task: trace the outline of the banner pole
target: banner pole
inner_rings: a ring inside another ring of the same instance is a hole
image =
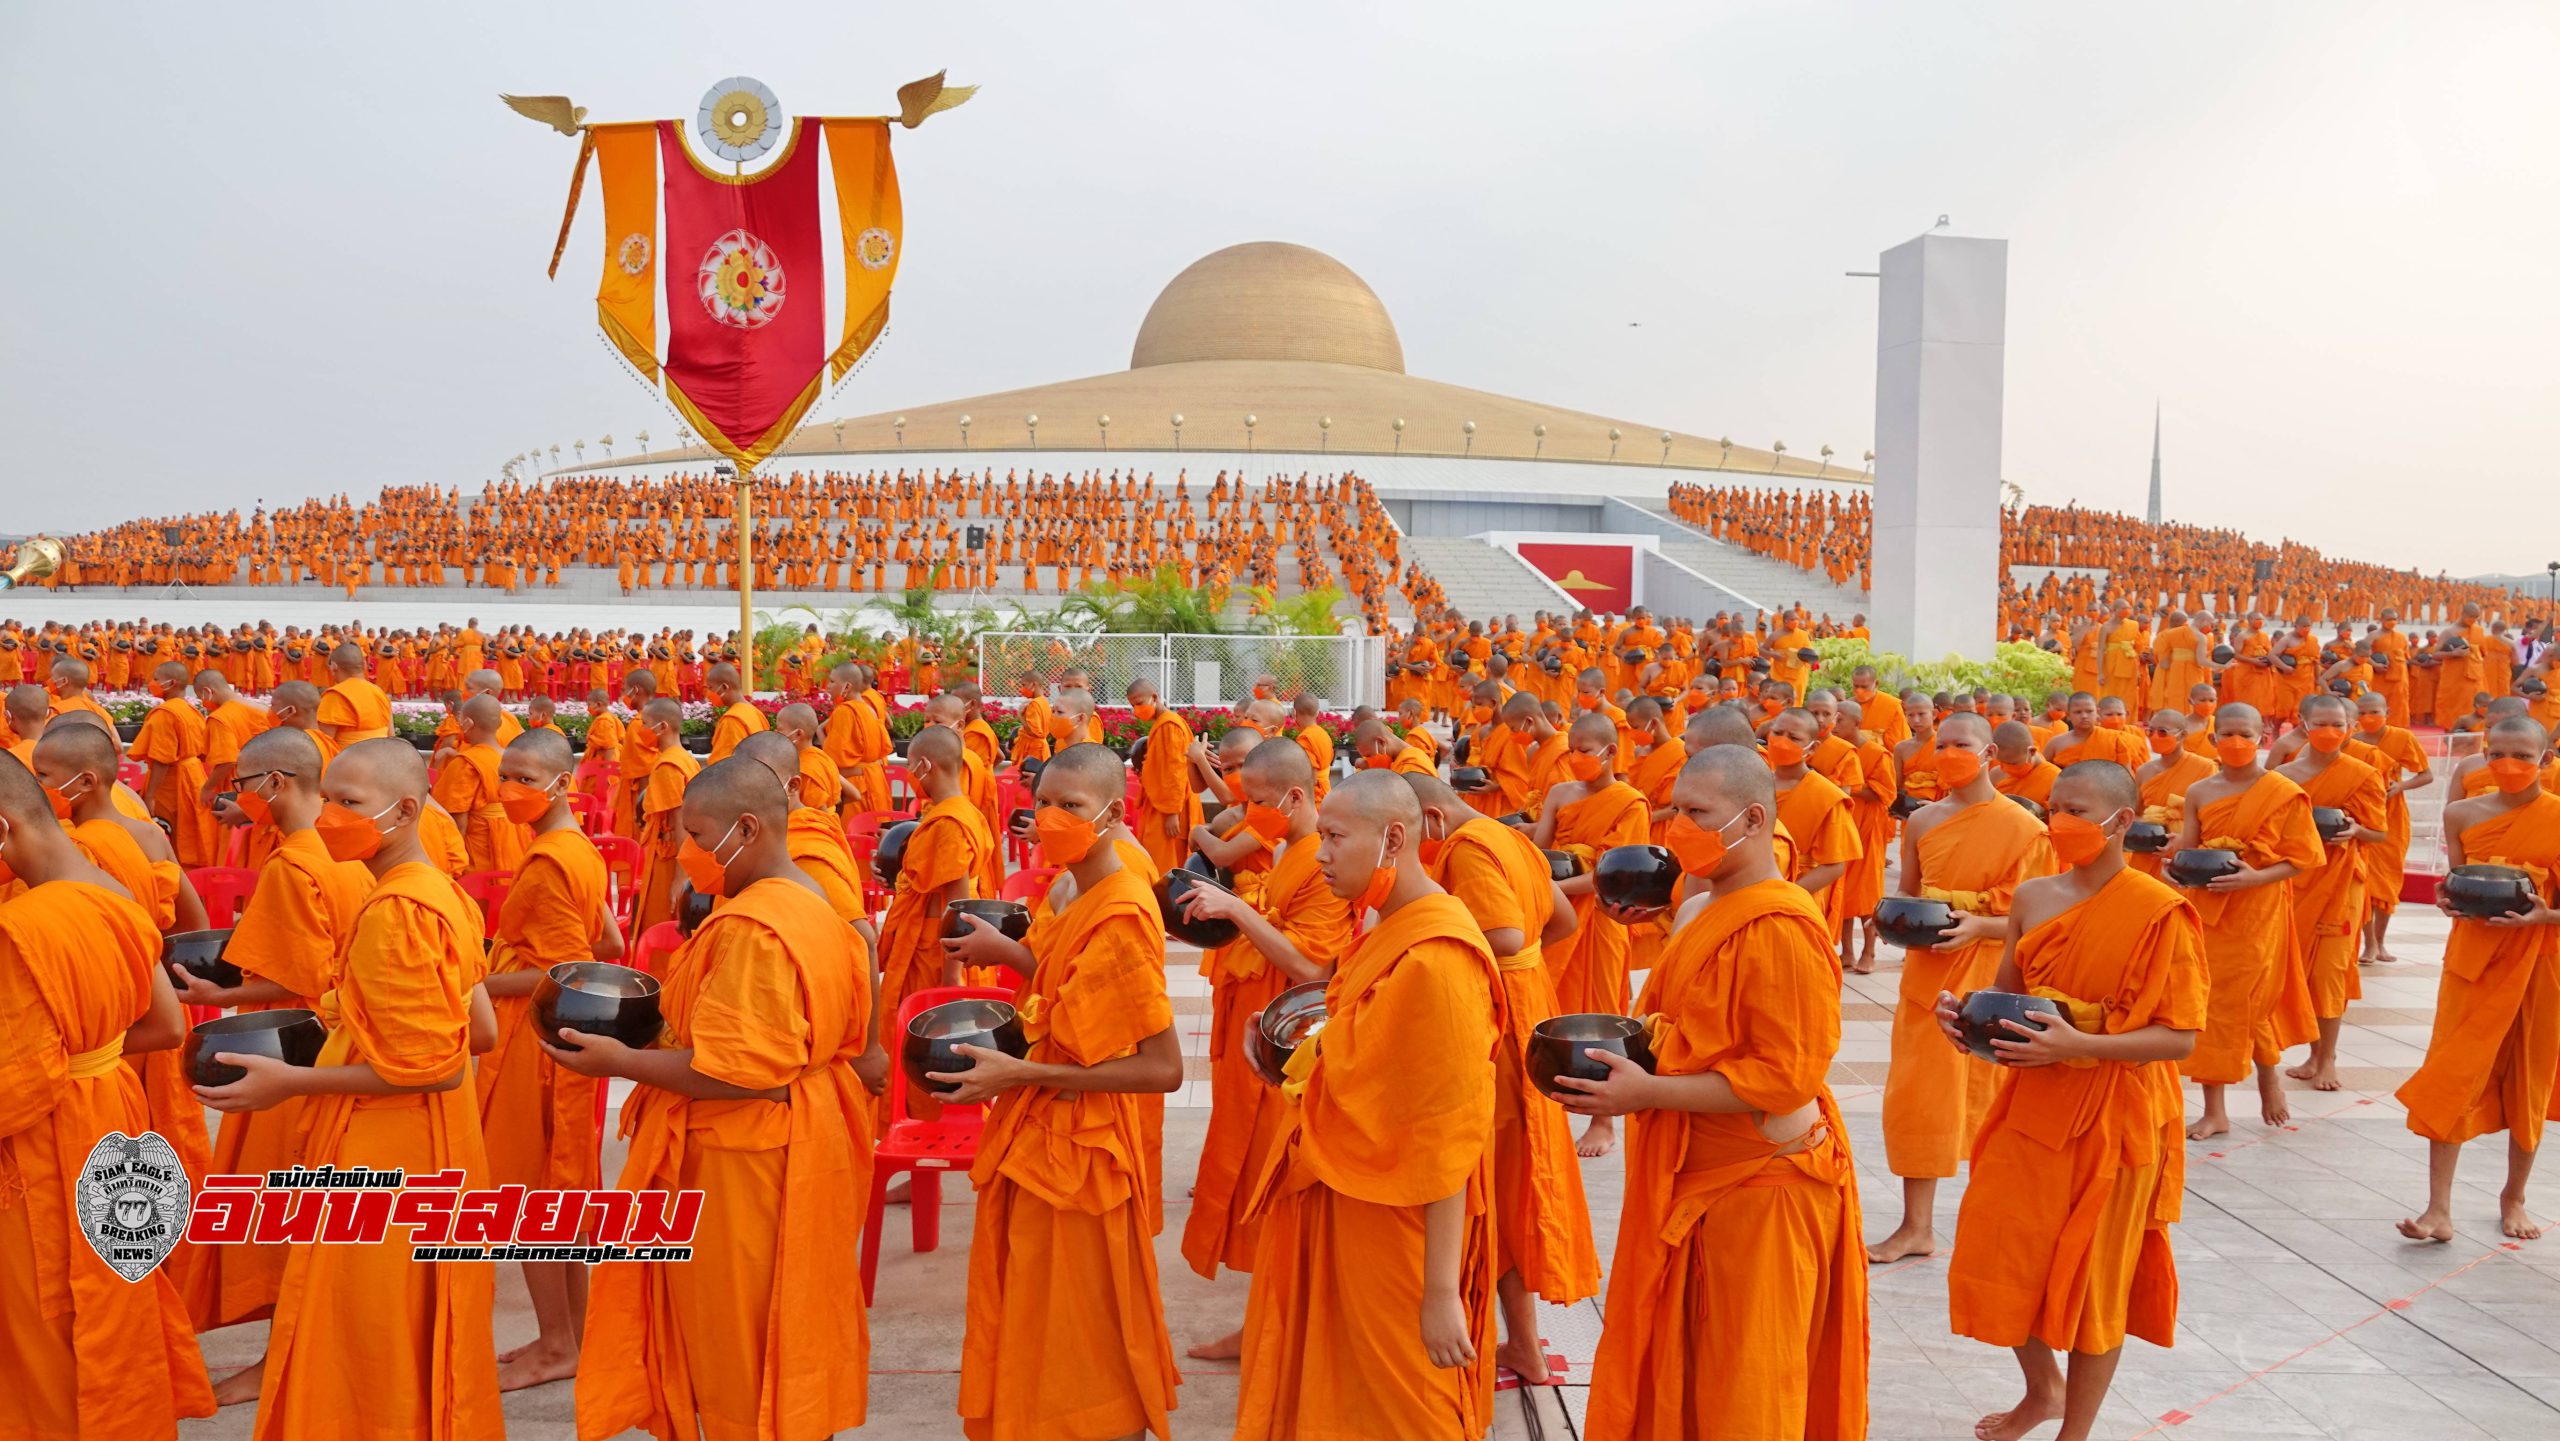
[[[756,656],[753,647],[753,625],[754,563],[751,537],[753,518],[751,473],[742,465],[738,470],[733,526],[737,543],[739,614],[736,650],[744,671],[742,678],[746,691],[757,690]]]

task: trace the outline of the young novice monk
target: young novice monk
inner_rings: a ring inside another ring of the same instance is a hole
[[[619,1188],[702,1191],[704,1210],[691,1261],[604,1266],[595,1274],[576,1398],[579,1435],[602,1438],[636,1426],[660,1437],[801,1438],[861,1426],[867,1406],[868,1331],[858,1257],[871,1163],[870,1108],[853,1066],[871,1047],[868,969],[854,964],[850,933],[788,853],[786,796],[771,770],[751,758],[736,757],[706,767],[686,785],[681,804],[682,868],[695,892],[725,898],[671,961],[660,994],[667,1028],[653,1047],[635,1051],[608,1037],[567,1032],[575,1050],[544,1045],[552,1061],[583,1076],[639,1081],[625,1108],[631,1144]]]
[[[417,834],[429,791],[425,760],[406,740],[386,737],[349,744],[326,769],[318,831],[333,858],[362,862],[375,883],[357,916],[334,990],[336,1021],[316,1066],[303,1068],[256,1056],[220,1056],[248,1073],[240,1081],[196,1093],[224,1113],[266,1110],[298,1096],[305,1120],[301,1165],[463,1172],[466,1191],[489,1184],[486,1152],[468,1080],[471,1053],[494,1041],[494,1020],[479,982],[486,966],[480,910],[428,861]],[[354,1417],[385,1435],[495,1435],[502,1427],[491,1333],[494,1281],[488,1262],[414,1261],[411,1228],[395,1226],[382,1243],[296,1245],[286,1264],[271,1331],[255,1433],[259,1441],[276,1441],[346,1430]]]
[[[1576,928],[1547,959],[1559,1013],[1625,1014],[1627,1004],[1628,964],[1631,947],[1628,927],[1603,915],[1590,870],[1600,855],[1615,847],[1648,844],[1651,812],[1643,792],[1617,778],[1618,726],[1604,711],[1585,710],[1570,727],[1565,763],[1571,777],[1546,791],[1534,834],[1539,848],[1571,851],[1581,861],[1580,873],[1562,883],[1562,891],[1573,903]],[[1597,1114],[1588,1121],[1577,1151],[1586,1158],[1604,1155],[1615,1146],[1615,1119]]]
[[[1260,1236],[1247,1308],[1237,1441],[1284,1441],[1366,1434],[1406,1441],[1478,1441],[1490,1428],[1494,1377],[1493,1170],[1498,984],[1493,957],[1464,905],[1428,880],[1420,860],[1421,810],[1401,778],[1364,769],[1333,789],[1319,816],[1319,862],[1334,893],[1378,920],[1338,963],[1328,988],[1326,1027],[1298,1047],[1288,1065],[1292,1120],[1256,1187]]]
[[[1584,1434],[1598,1441],[1698,1441],[1713,1436],[1849,1439],[1866,1435],[1868,1349],[1865,1263],[1858,1248],[1859,1203],[1847,1131],[1824,1080],[1839,1043],[1840,965],[1818,903],[1781,873],[1771,844],[1776,808],[1772,773],[1747,746],[1716,745],[1692,756],[1674,789],[1677,816],[1668,840],[1694,890],[1635,1009],[1654,1020],[1654,1075],[1606,1052],[1589,1052],[1610,1068],[1607,1082],[1561,1081],[1584,1094],[1568,1110],[1632,1116],[1626,1191]]]
[[[2056,869],[2043,824],[1996,790],[1989,764],[1994,730],[1980,715],[1957,713],[1938,727],[1937,773],[1948,794],[1908,818],[1902,845],[1901,894],[1945,901],[1956,913],[1956,927],[1938,947],[1906,950],[1897,999],[1883,1106],[1887,1166],[1903,1181],[1904,1214],[1898,1228],[1867,1253],[1874,1264],[1935,1253],[1934,1200],[1939,1181],[1955,1175],[1990,1104],[1998,1076],[1986,1062],[1942,1046],[1934,1013],[1940,992],[1973,990],[1989,983],[1998,963],[2017,886]]]
[[[2065,1008],[2068,1021],[1993,1041],[2003,1056],[1998,1093],[1976,1141],[1949,1274],[1951,1324],[1955,1332],[2016,1350],[2026,1391],[2017,1407],[1983,1417],[1974,1434],[1990,1441],[2012,1441],[2058,1416],[2064,1441],[2089,1437],[2129,1333],[2163,1347],[2172,1345],[2178,1291],[2166,1227],[2179,1217],[2185,1159],[2178,1061],[2190,1051],[2204,1022],[2207,980],[2201,924],[2181,893],[2125,865],[2121,835],[2137,816],[2138,793],[2130,773],[2112,761],[2085,761],[2066,768],[2051,791],[2051,842],[2066,870],[2016,887],[1996,989],[2046,996]],[[1936,1020],[1953,1041],[1960,997],[1952,989],[1936,998]],[[2071,1354],[2067,1379],[2054,1352]]]
[[[2401,1234],[2413,1240],[2451,1241],[2453,1186],[2463,1142],[2502,1128],[2509,1133],[2507,1177],[2500,1198],[2502,1232],[2518,1239],[2535,1239],[2543,1230],[2526,1209],[2525,1191],[2560,1065],[2560,981],[2554,977],[2554,956],[2560,952],[2560,910],[2554,909],[2560,865],[2560,799],[2541,788],[2537,773],[2547,736],[2529,716],[2496,722],[2484,736],[2485,771],[2494,778],[2491,793],[2447,804],[2443,827],[2451,864],[2498,864],[2522,869],[2533,878],[2537,903],[2523,915],[2486,920],[2455,916],[2447,948],[2433,1033],[2419,1071],[2395,1093],[2408,1112],[2407,1127],[2430,1142],[2429,1204],[2420,1216],[2397,1223]]]
[[[2348,706],[2342,698],[2324,692],[2305,695],[2297,705],[2303,743],[2297,756],[2276,772],[2301,785],[2312,806],[2343,810],[2353,828],[2337,842],[2326,842],[2326,862],[2291,881],[2295,931],[2318,1028],[2308,1060],[2285,1073],[2323,1092],[2341,1089],[2335,1066],[2337,1041],[2348,1002],[2361,996],[2358,965],[2367,895],[2364,848],[2387,841],[2385,783],[2379,770],[2343,752],[2348,739]]]
[[[625,947],[607,902],[608,872],[601,854],[579,827],[568,802],[574,762],[566,739],[556,730],[528,727],[499,758],[497,799],[509,825],[529,827],[532,835],[497,917],[486,984],[497,1019],[498,1043],[476,1066],[475,1089],[493,1185],[592,1191],[598,1186],[597,1082],[549,1063],[538,1046],[530,997],[549,969],[562,963],[619,959]],[[500,1390],[515,1390],[576,1374],[587,1296],[588,1267],[576,1262],[526,1262],[523,1273],[539,1330],[536,1341],[500,1358]]]
[[[971,1175],[980,1193],[970,1266],[958,1409],[971,1441],[1110,1441],[1147,1435],[1167,1438],[1178,1383],[1157,1280],[1152,1238],[1162,1227],[1157,1158],[1149,1153],[1148,1099],[1178,1088],[1184,1069],[1164,981],[1164,931],[1149,883],[1101,836],[1126,807],[1126,771],[1117,755],[1100,745],[1078,744],[1059,752],[1040,773],[1034,822],[1044,859],[1074,877],[1075,899],[1015,943],[975,917],[969,935],[947,944],[956,964],[1008,966],[1025,978],[1015,1000],[1031,1048],[1024,1059],[963,1045],[972,1067],[932,1078],[959,1084],[949,1104],[993,1103]]]
[[[2280,1126],[2290,1118],[2276,1066],[2284,1046],[2316,1036],[2291,913],[2291,879],[2324,863],[2325,855],[2300,785],[2260,765],[2261,718],[2256,708],[2235,702],[2216,711],[2214,744],[2220,771],[2190,787],[2177,848],[2224,848],[2239,853],[2243,868],[2189,894],[2202,918],[2211,974],[2207,1025],[2181,1070],[2203,1086],[2203,1113],[2188,1135],[2196,1141],[2229,1132],[2224,1089],[2247,1078],[2256,1061],[2263,1121]]]

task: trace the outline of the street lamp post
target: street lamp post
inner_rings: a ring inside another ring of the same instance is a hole
[[[1182,413],[1176,412],[1169,417],[1173,436],[1174,448],[1178,454],[1181,448],[1181,433],[1184,421]]]
[[[1319,417],[1318,423],[1320,432],[1320,452],[1329,453],[1329,431],[1332,424],[1332,418],[1328,415]]]
[[[972,417],[966,414],[959,417],[958,423],[964,450],[969,449],[970,445],[969,433]]]
[[[1107,453],[1108,450],[1108,432],[1111,422],[1108,414],[1097,415],[1097,425],[1101,446]]]
[[[1035,412],[1025,416],[1026,429],[1031,449],[1036,452],[1037,448],[1036,430],[1039,419]]]
[[[1407,423],[1401,416],[1391,420],[1391,428],[1394,433],[1393,454],[1400,454],[1401,436]]]
[[[1542,458],[1543,446],[1543,440],[1546,433],[1546,426],[1541,423],[1533,426],[1534,443],[1533,448],[1533,459]]]
[[[1475,421],[1469,420],[1462,423],[1462,430],[1464,437],[1464,447],[1461,458],[1471,458],[1472,444],[1472,438],[1477,428]]]
[[[1615,461],[1622,433],[1618,427],[1610,427],[1608,434],[1610,445],[1609,459]]]

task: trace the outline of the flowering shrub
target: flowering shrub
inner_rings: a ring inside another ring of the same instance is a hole
[[[1978,689],[2040,700],[2048,691],[2067,688],[2072,669],[2066,659],[2026,642],[2001,642],[1990,661],[1970,661],[1954,654],[1935,662],[1916,662],[1898,654],[1872,651],[1864,639],[1834,638],[1814,642],[1820,660],[1811,685],[1846,692],[1854,669],[1872,664],[1877,670],[1880,688],[1891,694],[1914,688],[1930,692]]]

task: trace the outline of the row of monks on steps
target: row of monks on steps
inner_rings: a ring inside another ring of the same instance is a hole
[[[494,804],[456,812],[517,875],[484,955],[479,913],[429,855],[440,809],[415,748],[279,725],[244,742],[229,779],[271,844],[234,940],[241,989],[187,988],[200,1005],[314,1004],[333,1024],[323,1064],[188,1095],[170,1065],[179,996],[152,961],[160,932],[200,923],[166,841],[119,813],[111,734],[76,706],[38,722],[23,765],[0,765],[0,853],[22,890],[0,907],[0,991],[35,1042],[12,1054],[0,1247],[34,1291],[1,1297],[0,1420],[29,1435],[161,1436],[214,1402],[190,1332],[269,1316],[268,1357],[222,1389],[259,1402],[258,1434],[496,1435],[498,1389],[576,1370],[581,1435],[818,1436],[862,1421],[868,1326],[853,1262],[876,1126],[882,1019],[919,986],[997,975],[1016,991],[1030,1057],[980,1056],[957,1099],[990,1102],[959,1393],[972,1437],[1164,1435],[1179,1383],[1152,1267],[1163,1202],[1160,1096],[1181,1082],[1152,877],[1196,847],[1244,878],[1194,909],[1243,927],[1201,963],[1213,982],[1212,1117],[1181,1252],[1196,1269],[1251,1272],[1240,1332],[1196,1349],[1241,1356],[1240,1435],[1481,1436],[1497,1362],[1543,1375],[1531,1300],[1589,1297],[1600,1277],[1565,1112],[1587,1116],[1582,1150],[1605,1151],[1627,1115],[1628,1189],[1589,1414],[1598,1436],[1862,1435],[1867,1337],[1854,1167],[1825,1079],[1836,1049],[1851,867],[1869,852],[1845,790],[1823,776],[1843,748],[1935,800],[1902,826],[1900,889],[1956,905],[1955,939],[1907,959],[1885,1105],[1888,1164],[1906,1183],[1906,1219],[1880,1254],[1933,1247],[1928,1190],[1964,1158],[1998,1182],[1969,1188],[1949,1281],[1955,1330],[2021,1351],[2028,1412],[2095,1409],[2050,1354],[2102,1381],[2125,1334],[2171,1339],[2183,1070],[2217,1092],[2340,1013],[2312,983],[2352,986],[2362,860],[2307,831],[2317,796],[2359,816],[2351,847],[2386,837],[2377,769],[2348,751],[2343,712],[2315,703],[2301,756],[2265,772],[2254,711],[2217,711],[2207,772],[2187,764],[2186,717],[2164,713],[2139,777],[2077,728],[2042,822],[2001,798],[2005,725],[1908,699],[1910,738],[1878,754],[1857,700],[1698,709],[1675,737],[1655,702],[1596,697],[1565,727],[1534,696],[1497,697],[1470,750],[1516,749],[1556,768],[1512,825],[1447,788],[1428,732],[1360,719],[1353,778],[1327,787],[1323,731],[1259,701],[1212,754],[1141,685],[1129,697],[1153,730],[1135,787],[1072,689],[1036,719],[1049,754],[1031,827],[1056,876],[1026,940],[937,938],[942,904],[991,880],[997,834],[968,790],[989,741],[967,695],[939,696],[906,761],[924,807],[874,952],[836,806],[868,805],[868,773],[829,756],[839,728],[875,740],[865,675],[848,667],[828,718],[731,703],[708,767],[669,743],[680,717],[648,696],[616,743],[627,823],[646,840],[642,924],[684,885],[727,899],[664,970],[668,1036],[653,1049],[552,1050],[530,1035],[524,996],[548,964],[621,953],[599,856],[569,817],[570,752],[555,734],[497,742],[503,711],[475,697],[439,776],[495,774]],[[543,1337],[502,1364],[491,1352],[487,1266],[412,1262],[399,1246],[185,1249],[142,1287],[113,1282],[68,1232],[75,1161],[104,1129],[197,1131],[191,1173],[319,1164],[463,1168],[475,1184],[593,1185],[593,1085],[632,1078],[624,1185],[707,1193],[696,1260],[527,1274]],[[2546,908],[2521,927],[2457,923],[2437,1044],[2401,1099],[2439,1147],[2510,1125],[2528,1167],[2560,1036]],[[2560,803],[2535,785],[2549,736],[2516,717],[2490,727],[2485,792],[2447,814],[2457,855],[2551,870],[2560,859]],[[1658,1075],[1620,1067],[1559,1108],[1525,1085],[1526,1034],[1559,1008],[1650,1016]],[[2124,862],[2121,835],[2172,770],[2183,842],[2239,849],[2248,869],[2193,903]],[[2012,1042],[2019,1067],[1995,1071],[1947,1044],[1952,993],[1995,982],[2056,997],[2074,1026]],[[1552,883],[1541,848],[1597,854],[1656,837],[1679,859],[1687,893],[1664,914],[1604,907],[1586,877]],[[1332,1019],[1275,1090],[1242,1070],[1241,1023],[1290,982],[1322,977]],[[2413,1234],[2449,1234],[2450,1157]],[[225,1113],[208,1156],[195,1100]]]

